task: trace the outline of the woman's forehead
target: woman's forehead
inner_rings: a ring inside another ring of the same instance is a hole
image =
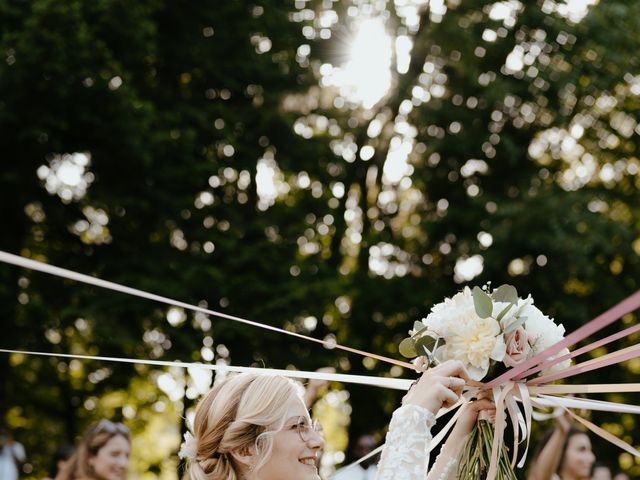
[[[285,421],[291,421],[296,420],[300,417],[304,417],[308,421],[310,418],[309,413],[306,407],[301,399],[297,398],[293,398],[289,403],[285,416]]]
[[[569,442],[576,445],[591,445],[590,438],[587,433],[581,432],[573,435],[569,438]]]

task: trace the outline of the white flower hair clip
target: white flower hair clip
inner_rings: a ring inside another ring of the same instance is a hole
[[[192,461],[196,460],[197,452],[197,444],[196,440],[189,430],[184,435],[184,440],[181,445],[179,450],[178,455],[180,459],[188,459]]]

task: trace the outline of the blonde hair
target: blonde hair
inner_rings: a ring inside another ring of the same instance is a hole
[[[192,480],[239,480],[240,470],[230,451],[254,448],[259,460],[251,469],[257,471],[268,461],[273,445],[273,433],[283,428],[291,399],[297,397],[302,398],[302,387],[290,379],[278,376],[267,376],[251,374],[241,374],[227,379],[213,387],[197,406],[193,429],[196,447],[194,456],[188,459],[188,477]]]
[[[99,479],[89,463],[89,459],[97,455],[100,449],[112,438],[119,435],[126,439],[130,443],[129,430],[124,424],[111,422],[110,420],[104,419],[89,426],[85,432],[78,446],[61,471],[56,475],[55,480],[84,480]]]

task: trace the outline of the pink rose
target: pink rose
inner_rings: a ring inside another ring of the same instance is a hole
[[[513,367],[528,359],[532,351],[532,349],[529,343],[527,334],[523,327],[519,327],[508,335],[505,335],[506,350],[506,354],[504,358],[504,364],[509,367]]]

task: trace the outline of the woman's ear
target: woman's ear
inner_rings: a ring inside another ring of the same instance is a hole
[[[257,462],[257,458],[254,446],[245,446],[240,448],[230,450],[229,452],[234,460],[243,470],[248,472],[252,471],[254,467]]]

